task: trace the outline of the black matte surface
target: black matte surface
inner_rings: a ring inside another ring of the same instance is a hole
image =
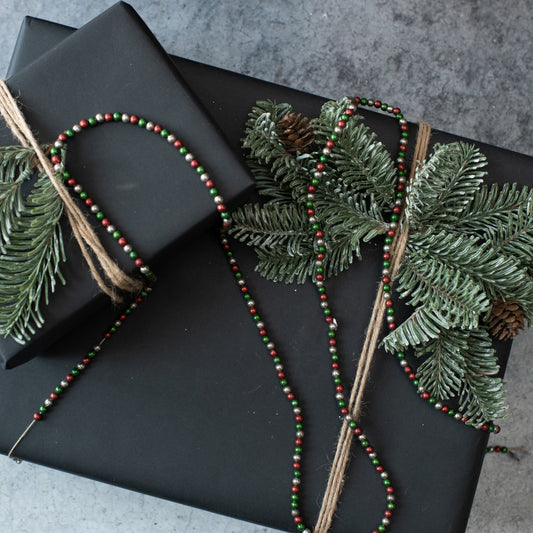
[[[6,83],[21,100],[26,118],[41,141],[54,140],[61,131],[99,112],[128,112],[161,124],[179,136],[192,153],[201,154],[201,162],[209,172],[216,172],[219,184],[224,188],[226,202],[231,203],[252,185],[243,164],[228,147],[223,138],[184,83],[166,54],[138,16],[128,5],[119,3],[80,29],[74,38],[66,38],[32,64],[9,78]],[[67,168],[149,264],[179,239],[187,237],[216,217],[211,199],[200,183],[198,175],[165,139],[134,126],[118,123],[101,126],[69,142]],[[68,263],[63,267],[69,290],[58,289],[44,313],[46,325],[23,347],[9,339],[0,341],[0,357],[9,368],[26,360],[83,319],[90,307],[95,308],[103,299],[79,257],[78,245],[66,233]],[[112,240],[104,235],[109,250],[125,268],[132,269],[133,264]],[[11,140],[4,134],[4,143],[11,144]]]
[[[288,506],[291,474],[292,417],[279,388],[272,365],[252,325],[217,244],[214,231],[209,231],[176,252],[159,267],[160,281],[153,294],[106,349],[85,378],[75,385],[47,422],[37,426],[19,448],[20,455],[36,462],[293,532]],[[399,505],[390,532],[463,532],[482,460],[486,436],[454,422],[419,400],[392,357],[379,353],[367,393],[364,425],[398,488]],[[325,482],[339,426],[330,381],[327,348],[313,286],[288,286],[269,283],[253,275],[254,260],[249,250],[235,250],[265,319],[286,360],[289,373],[301,397],[306,413],[305,514],[314,520]],[[0,449],[6,452],[42,399],[98,335],[108,319],[97,316],[33,362],[0,375],[0,386],[6,400],[0,407],[4,427],[0,432]],[[237,151],[247,110],[256,99],[270,98],[291,102],[305,114],[316,115],[323,99],[175,58],[181,73],[220,125]],[[340,322],[345,374],[352,377],[378,279],[379,253],[375,246],[364,247],[364,261],[329,283],[332,304]],[[333,532],[371,531],[382,511],[383,490],[365,458],[355,451]],[[491,177],[530,183],[531,158],[480,144],[490,161]],[[43,34],[50,45],[64,37],[67,30],[33,20],[26,28],[27,58],[37,57]],[[397,143],[396,122],[375,113],[365,113],[366,120],[392,150]],[[436,132],[432,140],[447,143],[457,138]],[[508,353],[508,346],[499,346],[503,358]]]

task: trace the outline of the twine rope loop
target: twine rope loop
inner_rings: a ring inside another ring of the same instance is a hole
[[[61,181],[57,179],[51,162],[43,151],[40,145],[34,136],[19,107],[16,100],[12,95],[4,80],[0,79],[0,112],[11,131],[23,147],[32,147],[38,162],[38,170],[46,174],[62,201],[74,236],[93,277],[101,290],[111,298],[114,303],[122,300],[117,289],[133,293],[142,289],[142,282],[125,274],[108,254],[90,224]],[[93,259],[93,255],[99,264],[104,275],[110,281],[110,287],[106,284]]]

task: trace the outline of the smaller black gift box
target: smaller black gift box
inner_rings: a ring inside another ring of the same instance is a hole
[[[225,192],[225,201],[230,204],[251,187],[252,182],[240,161],[229,148],[210,118],[206,114],[150,31],[128,4],[119,3],[49,50],[36,61],[9,78],[6,82],[13,94],[19,97],[26,119],[41,142],[51,142],[64,130],[98,113],[115,112],[134,114],[160,124],[178,136],[192,153],[202,153],[201,162],[208,172],[215,172]],[[197,174],[170,144],[137,128],[120,124],[111,124],[83,134],[69,142],[66,166],[73,177],[83,186],[149,265],[179,240],[191,235],[216,217],[215,209]],[[59,286],[51,297],[49,306],[42,308],[46,324],[23,346],[8,337],[0,339],[0,360],[8,369],[26,361],[101,306],[104,297],[94,282],[75,242],[66,227],[67,262],[61,268],[67,283],[65,287]],[[105,247],[125,270],[134,270],[133,264],[93,217]],[[5,130],[0,133],[0,144],[15,144],[9,132]]]
[[[282,395],[270,361],[250,319],[213,231],[205,231],[198,238],[170,254],[157,270],[160,280],[147,302],[90,370],[43,425],[36,426],[16,451],[19,456],[49,466],[283,530],[294,531],[289,502],[293,434],[291,411]],[[372,439],[397,486],[398,507],[389,530],[395,532],[457,533],[465,529],[488,435],[457,423],[420,400],[391,356],[378,352],[365,398],[363,426]],[[305,457],[305,512],[313,522],[323,493],[340,424],[333,401],[324,333],[314,287],[273,284],[253,274],[255,259],[249,249],[236,247],[236,255],[293,377],[308,414]],[[178,58],[172,58],[182,75],[219,125],[238,155],[245,117],[256,100],[267,99],[293,103],[296,111],[315,117],[325,99]],[[0,386],[6,398],[0,409],[4,422],[0,435],[0,450],[7,451],[20,434],[40,399],[94,339],[94,334],[106,325],[107,317],[93,317],[81,331],[74,331],[33,362],[8,372],[0,372]],[[381,254],[370,244],[363,249],[364,261],[329,282],[330,295],[343,330],[340,342],[345,348],[344,375],[352,377],[377,286]],[[332,533],[371,531],[382,511],[383,489],[367,461],[355,447]],[[13,72],[68,36],[74,30],[34,19],[26,19],[11,67]],[[490,175],[530,185],[532,158],[478,143],[488,158]],[[398,140],[395,121],[362,109],[365,120],[393,152]],[[458,137],[434,131],[434,142],[454,142]],[[499,344],[498,353],[505,361],[511,344]]]

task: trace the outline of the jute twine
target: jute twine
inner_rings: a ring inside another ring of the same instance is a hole
[[[0,80],[0,112],[13,134],[24,147],[32,147],[38,162],[38,170],[45,173],[61,198],[74,236],[93,277],[100,288],[106,294],[115,302],[122,301],[116,289],[134,293],[143,287],[141,281],[126,275],[107,253],[91,226],[63,184],[56,177],[52,164],[39,145],[4,80]],[[105,276],[110,282],[110,287],[105,283],[90,253],[97,259]]]
[[[349,460],[351,444],[354,434],[349,425],[349,420],[345,419],[342,425],[333,462],[314,533],[327,533],[331,526],[342,489],[347,465]],[[372,313],[350,396],[348,408],[352,419],[357,420],[360,414],[365,386],[368,380],[370,368],[375,354],[386,309],[382,285],[380,284],[374,304]],[[390,269],[392,281],[398,270],[408,239],[408,227],[402,215],[399,227],[391,248],[392,261]],[[413,179],[418,165],[425,159],[427,152],[431,130],[429,124],[420,121],[409,181]]]

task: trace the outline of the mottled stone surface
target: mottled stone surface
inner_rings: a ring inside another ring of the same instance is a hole
[[[410,120],[424,119],[437,128],[532,155],[533,122],[531,104],[533,93],[533,19],[531,6],[526,0],[504,1],[419,0],[408,2],[329,0],[282,0],[237,2],[206,0],[172,1],[131,1],[168,52],[329,97],[362,94],[400,105]],[[270,530],[25,463],[19,466],[4,458],[0,458],[0,531],[8,533],[40,533],[59,530],[87,533],[188,532],[265,533]],[[520,463],[505,457],[491,456],[486,459],[469,526],[469,533],[513,533],[530,531],[533,520],[533,455],[522,452]],[[5,72],[23,15],[27,14],[79,27],[113,3],[103,0],[59,2],[47,0],[0,0],[0,72]],[[501,435],[491,441],[530,448],[533,441],[533,375],[530,371],[533,333],[525,333],[516,341],[506,377],[512,410]]]

